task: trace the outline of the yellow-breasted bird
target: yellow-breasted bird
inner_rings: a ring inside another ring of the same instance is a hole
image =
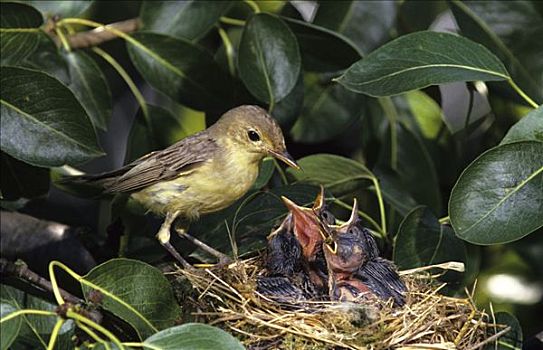
[[[215,124],[200,132],[183,139],[163,150],[152,152],[117,170],[97,175],[82,175],[73,180],[80,182],[93,183],[102,186],[105,193],[131,193],[132,197],[154,213],[166,217],[157,235],[158,240],[173,256],[185,266],[189,266],[170,243],[170,227],[177,217],[181,217],[189,221],[196,220],[199,216],[226,208],[246,193],[251,187],[257,177],[261,160],[270,155],[295,168],[300,168],[287,151],[282,131],[276,121],[262,108],[250,105],[243,105],[227,111]],[[196,243],[195,239],[186,234],[186,229],[178,229],[178,233]],[[199,247],[212,249],[199,242]]]

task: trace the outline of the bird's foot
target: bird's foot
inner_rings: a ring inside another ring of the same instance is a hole
[[[161,242],[164,248],[181,264],[184,269],[194,269],[194,267],[183,258],[171,244],[172,243],[166,242],[163,243]]]
[[[223,267],[229,265],[234,261],[230,257],[223,253],[211,247],[205,243],[190,235],[186,231],[182,229],[176,229],[179,236],[188,240],[204,251],[218,258],[219,259],[218,263],[211,266],[218,267]]]

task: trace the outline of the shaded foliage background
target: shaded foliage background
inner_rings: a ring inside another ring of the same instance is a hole
[[[250,253],[265,246],[265,237],[286,211],[279,198],[283,194],[302,204],[311,202],[319,184],[325,185],[330,205],[337,216],[344,219],[354,196],[358,198],[366,225],[377,235],[382,251],[402,269],[453,260],[466,263],[466,274],[450,273],[444,276],[452,295],[477,282],[476,301],[482,307],[514,313],[527,336],[541,331],[543,257],[543,110],[538,106],[543,100],[543,27],[541,3],[534,1],[317,1],[298,2],[128,1],[31,1],[1,3],[2,209],[67,224],[60,231],[49,224],[14,215],[2,222],[2,258],[23,258],[33,270],[46,275],[49,260],[60,260],[82,275],[90,271],[83,280],[61,279],[61,286],[88,301],[92,289],[112,293],[96,303],[107,311],[106,322],[123,339],[162,345],[213,333],[235,348],[242,346],[222,331],[192,324],[171,327],[181,319],[181,310],[159,306],[176,304],[166,279],[154,267],[169,259],[154,238],[159,223],[134,202],[122,197],[95,200],[89,189],[56,184],[55,180],[77,167],[87,172],[108,171],[153,150],[160,149],[209,125],[228,109],[239,104],[258,104],[268,109],[283,127],[289,149],[305,171],[281,170],[271,159],[264,162],[253,190],[227,210],[204,217],[190,228],[200,238],[223,251],[233,250],[228,234],[236,238],[235,254]],[[46,343],[54,325],[36,316],[1,323],[21,335],[5,342],[20,347]],[[35,289],[9,281],[2,285],[2,315],[22,308],[55,309],[51,301],[24,294]],[[119,39],[86,46],[72,39],[93,27],[139,17],[138,28],[105,30]],[[56,347],[66,345],[75,329],[72,321],[63,324]],[[192,251],[186,242],[174,242],[183,251]],[[206,260],[197,251],[191,258]]]

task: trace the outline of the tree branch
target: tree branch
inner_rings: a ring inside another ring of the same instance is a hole
[[[76,34],[67,36],[69,46],[73,49],[79,49],[97,46],[107,41],[119,38],[111,32],[106,30],[102,27],[91,30],[77,33]],[[140,26],[139,18],[133,18],[128,20],[112,23],[105,26],[116,29],[125,33],[130,33],[136,31]],[[59,37],[54,35],[54,31],[48,31],[57,45],[60,46],[61,44]]]

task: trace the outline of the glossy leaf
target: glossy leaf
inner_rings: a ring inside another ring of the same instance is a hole
[[[66,85],[70,85],[70,75],[67,62],[61,53],[60,50],[49,36],[43,33],[39,37],[39,42],[36,50],[22,62],[21,66],[41,71],[53,76]]]
[[[69,89],[53,77],[41,72],[21,68],[3,67],[1,71],[0,93],[1,101],[1,126],[2,130],[1,139],[1,147],[3,151],[18,159],[37,166],[60,166],[64,164],[77,164],[91,159],[103,154],[97,144],[95,132],[85,111]]]
[[[147,104],[148,114],[148,120],[140,108],[136,116],[129,134],[127,149],[127,160],[134,160],[150,152],[166,148],[182,138],[189,135],[185,131],[177,118],[172,115],[169,111],[157,106]]]
[[[260,165],[259,174],[252,187],[253,189],[257,190],[265,186],[270,180],[273,175],[275,168],[274,160],[270,158],[266,158]]]
[[[259,13],[250,18],[244,29],[239,47],[238,62],[238,68],[240,77],[250,93],[260,100],[272,105],[278,102],[289,94],[296,84],[301,67],[301,58],[296,38],[287,25],[280,19],[274,15]]]
[[[541,60],[541,53],[543,49],[543,43],[540,39],[543,35],[543,17],[536,9],[533,3],[527,1],[452,1],[450,6],[463,34],[467,37],[482,44],[490,50],[505,64],[513,79],[527,94],[539,103],[543,103],[543,60]]]
[[[395,154],[396,166],[395,170],[399,176],[403,188],[410,193],[417,202],[428,206],[438,214],[441,210],[441,197],[437,174],[434,163],[421,139],[412,131],[402,124],[396,124],[396,144],[394,149],[392,141],[393,134],[388,130],[386,142],[382,150],[381,159],[382,164],[390,164],[393,151]]]
[[[510,129],[502,140],[500,144],[504,144],[519,141],[528,141],[530,140],[543,142],[543,107],[542,106],[530,112],[514,125]]]
[[[95,127],[105,131],[112,112],[112,98],[108,83],[97,63],[89,56],[81,51],[73,51],[66,53],[65,57],[68,64],[71,81],[68,86],[74,93],[86,111]]]
[[[136,33],[132,36],[142,45],[127,44],[130,58],[140,73],[149,84],[171,98],[189,107],[201,110],[220,107],[230,102],[231,91],[229,78],[219,67],[210,54],[198,46],[188,41],[174,38],[159,34],[149,33]]]
[[[0,323],[0,332],[2,335],[0,338],[0,350],[7,350],[17,337],[18,336],[22,321],[22,317],[16,317],[16,318]],[[14,312],[18,310],[13,304],[3,298],[0,301],[0,318],[3,318]]]
[[[335,32],[303,21],[293,19],[286,17],[281,18],[285,21],[295,35],[299,44],[302,57],[304,70],[320,72],[333,72],[345,69],[361,58],[361,54],[356,46],[350,40]]]
[[[3,200],[12,200],[20,198],[32,198],[46,194],[49,188],[50,181],[49,176],[49,170],[44,168],[35,167],[11,157],[2,151],[0,154],[1,159],[0,164],[0,189]]]
[[[85,297],[88,301],[91,293],[100,294],[102,299],[99,305],[114,314],[133,326],[142,339],[144,339],[160,330],[173,325],[175,321],[180,315],[180,308],[176,302],[169,282],[159,270],[145,263],[136,260],[124,259],[112,259],[92,269],[84,278],[98,286],[98,291],[82,284]]]
[[[390,170],[386,171],[378,168],[378,170],[374,170],[375,174],[379,180],[380,185],[384,201],[391,206],[402,215],[402,217],[418,206],[417,202],[408,191],[408,189],[403,186],[401,180],[401,176]]]
[[[297,160],[302,170],[287,169],[288,174],[292,176],[296,180],[300,182],[312,184],[317,186],[322,184],[328,190],[336,195],[344,194],[352,191],[360,186],[361,181],[368,181],[373,175],[363,164],[348,158],[330,154],[315,154]]]
[[[41,31],[39,28],[43,21],[41,14],[32,7],[21,3],[16,3],[0,2],[0,63],[3,65],[17,65],[26,57],[33,53],[37,47]]]
[[[342,34],[349,38],[365,53],[369,52],[380,45],[388,39],[392,28],[396,20],[397,4],[391,1],[321,1],[314,19],[313,23],[325,27]]]
[[[531,141],[524,141],[498,146],[482,154],[465,169],[452,190],[449,206],[449,213],[452,226],[459,237],[469,242],[477,244],[495,244],[513,241],[521,238],[543,225],[543,185],[543,142]]]
[[[43,13],[45,17],[53,17],[58,16],[62,18],[69,17],[74,17],[78,16],[82,14],[91,6],[93,2],[89,0],[72,0],[68,1],[62,0],[58,1],[42,0],[30,0],[32,1],[27,1],[29,4],[36,8]]]
[[[293,139],[298,142],[305,143],[316,143],[328,141],[332,139],[344,131],[361,117],[365,101],[365,97],[348,90],[342,86],[328,83],[322,84],[317,84],[308,82],[306,92],[306,96],[304,100],[304,105],[300,115],[290,132]]]
[[[352,91],[373,96],[388,96],[433,85],[457,81],[474,81],[479,80],[488,81],[505,80],[509,79],[509,74],[499,59],[483,46],[463,37],[452,34],[426,31],[422,31],[402,36],[382,46],[361,60],[351,66],[337,81]]]
[[[399,228],[394,245],[394,260],[400,269],[407,269],[435,264],[445,262],[454,261],[467,262],[465,243],[456,237],[450,227],[439,224],[437,217],[426,207],[419,206],[406,215]]]
[[[303,75],[301,71],[299,77],[295,86],[288,95],[275,105],[272,112],[272,116],[276,119],[284,131],[291,129],[294,124],[301,113],[303,107],[305,91]]]
[[[245,350],[244,346],[233,336],[219,328],[204,324],[196,323],[189,323],[182,325],[166,329],[150,337],[143,342],[144,346],[158,350],[190,350],[194,349],[203,350],[213,350],[217,349],[228,350]]]
[[[442,112],[440,106],[432,98],[422,91],[413,91],[406,93],[405,97],[411,112],[422,134],[426,138],[433,139],[438,135],[442,122]]]
[[[223,14],[227,11],[231,4],[229,1],[145,1],[142,6],[140,12],[140,17],[142,24],[142,30],[169,35],[176,38],[194,41],[199,39],[212,29],[215,24]]]
[[[20,348],[18,347],[33,349],[44,348],[43,344],[47,344],[51,333],[58,317],[51,316],[31,315],[27,315],[19,318],[22,320],[18,336],[15,341],[13,348]],[[58,306],[38,298],[32,295],[7,285],[0,284],[0,292],[2,299],[7,302],[18,310],[27,309],[34,309],[50,311],[55,311]],[[75,325],[72,320],[67,320],[60,329],[59,334],[54,349],[59,350],[73,348],[74,344],[71,338],[74,336]],[[0,338],[4,338],[4,332],[2,332]]]

